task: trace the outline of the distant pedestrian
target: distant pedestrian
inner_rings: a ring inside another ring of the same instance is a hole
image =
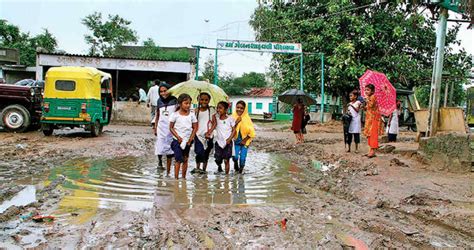
[[[309,114],[309,110],[307,109],[305,109],[305,111],[302,123],[302,131],[301,129],[303,136],[303,141],[304,139],[304,134],[308,134],[307,133],[306,127],[309,122],[311,118]]]
[[[383,126],[377,102],[376,96],[374,95],[375,91],[375,87],[372,83],[365,86],[366,105],[365,107],[366,111],[366,115],[364,131],[363,131],[368,140],[369,150],[368,154],[366,156],[370,158],[375,157],[375,151],[379,148],[378,137],[379,135],[383,134]]]
[[[213,148],[213,135],[211,131],[213,118],[212,117],[216,114],[215,107],[209,107],[209,103],[212,97],[207,93],[204,92],[199,95],[199,105],[195,112],[196,117],[198,121],[198,129],[195,140],[194,144],[194,148],[196,156],[196,168],[195,172],[206,172],[207,167],[210,154]],[[201,168],[201,163],[202,165],[202,171]]]
[[[158,157],[159,161],[159,168],[162,169],[163,168],[162,163],[160,166],[162,156],[167,156],[167,165],[166,169],[167,171],[167,175],[170,175],[171,163],[173,156],[173,152],[171,148],[171,145],[173,138],[169,128],[169,120],[170,116],[174,113],[177,107],[177,99],[173,96],[171,96],[168,92],[170,85],[166,83],[161,82],[159,88],[160,97],[157,104],[157,111],[155,117],[155,124],[154,131],[156,136],[155,153]]]
[[[138,104],[143,103],[141,102],[146,103],[147,101],[147,95],[144,89],[140,87],[137,86],[136,89],[138,91],[138,95],[139,99],[138,100]]]
[[[246,164],[246,160],[248,152],[249,147],[252,141],[255,137],[255,131],[253,123],[248,113],[248,108],[246,103],[242,99],[236,103],[236,109],[232,117],[236,120],[234,142],[234,154],[233,158],[234,164],[234,170],[241,174],[244,172],[244,168]]]
[[[235,119],[232,117],[227,115],[229,106],[228,102],[220,101],[217,106],[217,112],[213,118],[213,126],[211,131],[216,130],[215,137],[215,152],[214,157],[218,168],[217,172],[222,173],[223,171],[222,167],[222,163],[226,164],[225,165],[225,173],[229,175],[230,167],[230,159],[232,156],[232,143],[235,133]]]
[[[386,131],[388,135],[388,141],[391,142],[396,142],[397,140],[397,136],[399,133],[399,124],[400,108],[401,104],[398,100],[397,102],[397,109],[392,112],[392,114],[390,114],[388,122]]]
[[[347,106],[347,109],[348,113],[351,117],[350,126],[349,124],[348,133],[348,141],[347,139],[348,148],[347,152],[351,152],[351,147],[352,141],[354,138],[355,146],[355,153],[358,153],[358,148],[360,143],[361,123],[361,117],[360,113],[362,105],[362,104],[359,100],[358,95],[358,91],[352,91],[349,96],[350,101]]]
[[[197,120],[195,114],[191,110],[191,106],[192,98],[187,94],[181,94],[178,98],[178,106],[176,112],[173,113],[170,118],[170,130],[174,137],[172,142],[171,147],[174,153],[175,161],[175,177],[177,180],[179,176],[180,168],[182,171],[182,178],[186,179],[186,175],[188,164],[188,160],[191,146],[195,137],[198,126]]]
[[[154,127],[155,117],[156,112],[158,103],[159,95],[159,87],[160,81],[158,80],[154,80],[154,86],[151,87],[148,92],[147,97],[147,107],[151,108],[150,109],[151,119],[151,123],[152,127]]]
[[[304,143],[304,139],[302,133],[302,127],[304,115],[304,106],[303,102],[301,98],[297,98],[297,104],[294,105],[293,110],[293,120],[291,129],[294,133],[296,138],[296,144]]]

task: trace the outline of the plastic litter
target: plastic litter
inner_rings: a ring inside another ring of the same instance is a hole
[[[33,221],[38,222],[50,222],[54,221],[55,217],[51,215],[37,215],[32,217]]]
[[[287,221],[289,221],[285,218],[284,217],[281,221],[277,221],[276,220],[275,225],[279,225],[284,232],[286,229]]]

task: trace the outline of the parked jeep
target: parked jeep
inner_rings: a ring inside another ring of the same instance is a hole
[[[35,128],[40,126],[42,95],[42,88],[43,84],[39,81],[35,81],[34,83],[26,84],[0,84],[0,126],[8,131],[23,132],[29,128]]]

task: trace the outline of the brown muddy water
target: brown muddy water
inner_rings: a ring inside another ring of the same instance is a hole
[[[4,211],[13,205],[22,206],[36,201],[35,193],[37,189],[43,188],[60,177],[66,180],[56,188],[64,193],[53,206],[52,215],[56,217],[55,223],[78,225],[92,221],[100,221],[100,210],[108,214],[123,211],[146,212],[154,207],[191,208],[196,205],[204,205],[215,206],[221,205],[252,206],[266,204],[284,205],[293,203],[300,197],[294,193],[296,178],[300,171],[298,167],[281,157],[267,153],[249,152],[247,164],[244,175],[234,174],[232,169],[230,175],[216,174],[216,166],[211,158],[207,174],[189,174],[195,165],[192,161],[188,170],[187,179],[176,180],[173,176],[166,176],[166,172],[157,170],[157,160],[153,157],[148,158],[126,157],[111,159],[81,158],[70,160],[41,176],[30,177],[17,175],[11,168],[4,167],[0,168],[0,179],[19,185],[24,185],[24,189],[11,198],[4,201],[0,204],[0,213]],[[45,242],[44,231],[52,225],[42,224],[36,224],[30,220],[25,223],[22,219],[23,214],[16,218],[0,225],[3,229],[0,233],[0,242],[12,241],[11,236],[22,230],[27,230],[31,233],[29,237],[22,238],[22,247],[33,247]],[[12,245],[2,245],[7,247]]]

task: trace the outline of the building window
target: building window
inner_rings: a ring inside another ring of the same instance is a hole
[[[74,81],[64,80],[58,80],[55,82],[55,86],[56,90],[67,91],[74,91],[75,89],[75,83]]]
[[[263,108],[263,104],[261,103],[256,103],[256,109],[262,109]]]

